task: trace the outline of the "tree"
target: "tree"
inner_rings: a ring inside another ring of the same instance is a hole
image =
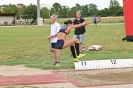
[[[110,16],[111,12],[110,12],[109,8],[105,8],[101,10],[99,10],[98,15],[102,16],[103,17]]]
[[[68,13],[70,9],[68,6],[62,6],[62,11],[63,11],[61,16],[64,18],[67,18],[68,17]]]
[[[45,7],[41,9],[41,17],[45,18],[49,18],[49,12],[48,8]]]
[[[53,14],[57,15],[59,17],[62,13],[62,5],[56,2],[53,4],[53,8],[51,9],[52,11],[50,12],[55,12]]]
[[[24,15],[29,15],[31,19],[33,19],[31,23],[35,22],[35,21],[37,18],[37,6],[32,4],[31,3],[28,7],[24,7],[23,14]]]
[[[18,18],[21,16],[19,15],[23,15],[24,10],[25,6],[23,4],[22,8],[18,8],[17,18]]]
[[[51,15],[56,13],[54,9],[55,8],[51,8],[50,13]]]
[[[76,6],[75,6],[79,12],[81,9],[81,8],[80,4],[76,3]]]
[[[8,13],[16,13],[18,18],[19,14],[19,10],[16,6],[15,4],[8,4],[10,5],[6,5],[3,9],[3,12]]]
[[[109,11],[110,9],[111,15],[116,15],[119,9],[121,9],[121,7],[118,1],[116,0],[110,0]]]
[[[72,9],[68,11],[68,16],[71,17],[75,17],[75,15],[78,10],[75,6],[71,8]]]
[[[120,9],[117,13],[118,16],[123,16],[123,7],[120,7]]]
[[[15,4],[8,4],[10,5],[6,5],[3,9],[3,12],[12,13],[17,13],[18,11],[18,10]]]
[[[88,5],[87,4],[85,5],[76,4],[75,7],[76,8],[73,8],[74,13],[75,12],[74,9],[77,11],[80,11],[83,17],[87,17],[89,15],[88,12],[89,14],[88,9]],[[75,14],[76,14],[77,13],[75,13]]]
[[[92,3],[91,2],[88,6],[89,14],[92,16],[97,15],[98,11],[97,5]]]
[[[81,10],[80,10],[83,17],[85,17],[89,16],[89,12],[88,8],[89,10],[87,3],[86,5],[82,5],[81,8]]]

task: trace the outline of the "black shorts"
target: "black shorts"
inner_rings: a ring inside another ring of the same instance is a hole
[[[98,22],[94,21],[94,25],[95,24]]]
[[[51,43],[51,48],[55,48],[56,47],[56,43]]]
[[[62,38],[61,40],[57,40],[56,47],[54,48],[58,49],[62,49],[64,44],[64,40]]]

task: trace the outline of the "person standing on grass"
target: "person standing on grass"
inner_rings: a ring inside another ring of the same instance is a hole
[[[96,16],[93,17],[94,25],[95,26],[97,27],[97,21]]]
[[[98,24],[100,27],[101,20],[100,16],[98,16]]]
[[[60,24],[56,21],[56,17],[57,16],[53,15],[50,17],[51,25],[51,32],[49,36],[47,37],[50,41],[51,40],[52,53],[54,57],[55,62],[54,63],[53,65],[58,66],[60,66],[60,54],[59,49],[57,49],[55,48],[57,40],[58,33],[61,27],[60,28]]]
[[[85,25],[77,28],[75,28],[74,34],[74,38],[77,38],[79,40],[80,44],[80,53],[82,54],[83,47],[84,37],[85,29]],[[82,17],[81,19],[81,13],[78,11],[76,14],[76,18],[73,23],[74,23],[74,25],[83,23],[85,21]],[[84,53],[83,55],[85,55]]]
[[[23,25],[23,20],[20,16],[20,26]]]

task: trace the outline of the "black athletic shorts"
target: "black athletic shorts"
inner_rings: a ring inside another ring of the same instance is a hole
[[[95,24],[98,22],[94,21],[94,25]]]
[[[55,48],[56,47],[56,43],[51,43],[51,48]]]
[[[64,44],[64,40],[62,38],[61,40],[57,40],[56,47],[54,48],[58,49],[62,49],[62,48]]]

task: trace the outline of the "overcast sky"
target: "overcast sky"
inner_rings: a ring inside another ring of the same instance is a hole
[[[52,4],[56,2],[60,3],[62,5],[66,5],[70,7],[74,6],[77,2],[78,3],[81,5],[90,4],[88,3],[93,3],[97,5],[98,7],[98,9],[102,9],[109,6],[109,1],[111,0],[40,0],[40,4]],[[37,0],[1,0],[0,5],[12,3],[13,4],[24,3],[22,4],[29,5],[30,3],[35,4],[36,4]],[[124,0],[116,0],[121,4],[119,5],[123,6],[123,2],[122,1]]]

